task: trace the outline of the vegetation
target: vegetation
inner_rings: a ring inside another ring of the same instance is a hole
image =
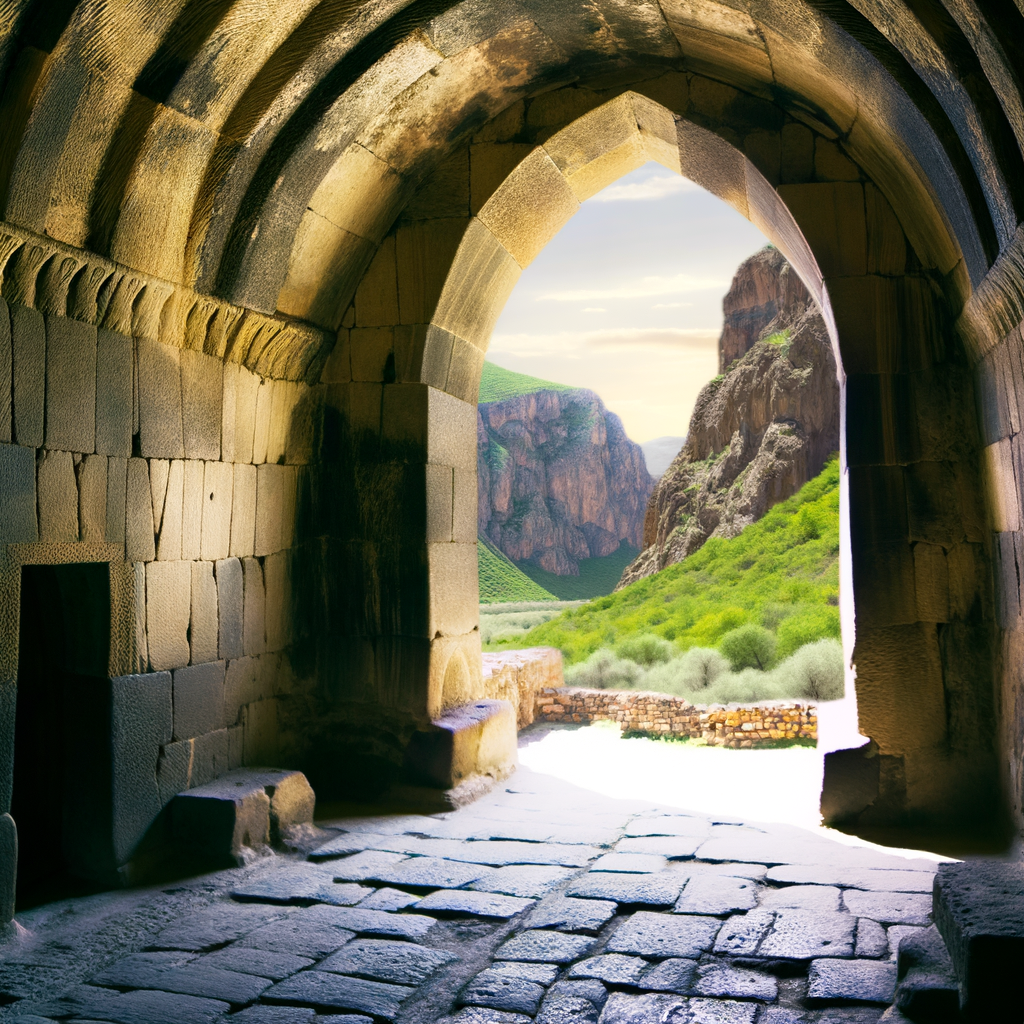
[[[624,542],[615,553],[604,557],[579,560],[579,576],[560,576],[528,563],[519,563],[518,568],[540,586],[561,600],[580,601],[611,594],[625,569],[638,555],[640,551]]]
[[[479,403],[488,403],[502,401],[506,399],[545,390],[556,391],[572,391],[577,389],[570,386],[556,383],[505,369],[489,362],[484,361],[478,397]]]
[[[496,651],[521,647],[520,641],[526,632],[557,615],[567,607],[575,607],[579,602],[561,602],[550,600],[530,602],[510,602],[482,604],[480,610],[480,626],[482,643],[485,650]]]
[[[527,576],[497,548],[486,540],[478,539],[478,555],[480,598],[482,605],[497,602],[556,601],[554,596]],[[538,619],[534,626],[547,619]]]

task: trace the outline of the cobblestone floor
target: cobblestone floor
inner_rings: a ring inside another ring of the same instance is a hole
[[[0,951],[0,1022],[104,1021],[122,1024],[367,1024],[371,1021],[459,1024],[684,1024],[779,1024],[877,1021],[893,997],[898,938],[928,924],[934,863],[848,845],[790,825],[760,824],[635,801],[609,799],[523,768],[492,794],[455,813],[338,819],[324,824],[323,842],[306,857],[268,856],[244,867],[159,887],[104,894],[38,908],[18,917],[23,933]]]

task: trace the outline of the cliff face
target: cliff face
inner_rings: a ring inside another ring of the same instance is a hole
[[[539,391],[478,406],[478,442],[479,532],[514,561],[529,561],[559,575],[579,575],[578,559],[612,555],[624,540],[639,548],[642,539],[645,508],[653,486],[640,447],[628,439],[617,416],[607,411],[597,394],[583,389],[563,391]]]
[[[713,537],[733,537],[820,472],[829,454],[839,448],[839,395],[834,358],[824,322],[806,290],[778,252],[772,249],[760,252],[740,266],[728,296],[733,296],[732,325],[727,322],[720,341],[720,363],[729,369],[701,390],[691,419],[686,443],[656,487],[646,509],[642,553],[624,572],[619,588],[683,559]],[[783,282],[773,287],[765,276],[772,267]],[[746,295],[749,306],[740,305],[737,297]]]

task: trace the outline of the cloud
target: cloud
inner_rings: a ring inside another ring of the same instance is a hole
[[[729,287],[729,280],[714,278],[696,277],[683,272],[669,277],[650,276],[614,287],[547,292],[536,296],[535,301],[578,302],[613,299],[626,299],[683,294],[691,292],[719,289],[723,291]]]
[[[675,302],[671,303],[659,303],[655,304],[650,308],[657,309],[662,309],[681,308],[690,307],[694,304],[687,302]]]
[[[586,307],[582,309],[582,312],[587,313],[603,313],[608,311],[605,308],[601,307]]]
[[[699,186],[685,178],[678,175],[671,174],[662,176],[654,176],[642,182],[613,185],[591,197],[591,201],[605,203],[609,202],[653,200],[690,191],[699,190]]]
[[[716,328],[665,329],[655,328],[627,328],[577,332],[562,331],[556,334],[519,334],[493,335],[490,346],[491,350],[520,356],[559,355],[580,359],[589,352],[625,352],[676,350],[680,354],[700,354],[716,348],[720,331]]]

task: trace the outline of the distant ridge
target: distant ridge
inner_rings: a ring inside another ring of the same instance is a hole
[[[681,449],[686,440],[685,436],[664,436],[639,444],[644,454],[646,466],[652,477],[657,478],[662,476]]]
[[[491,403],[543,391],[553,391],[559,392],[579,390],[572,386],[556,383],[506,369],[489,362],[484,361],[478,399],[479,403]]]

